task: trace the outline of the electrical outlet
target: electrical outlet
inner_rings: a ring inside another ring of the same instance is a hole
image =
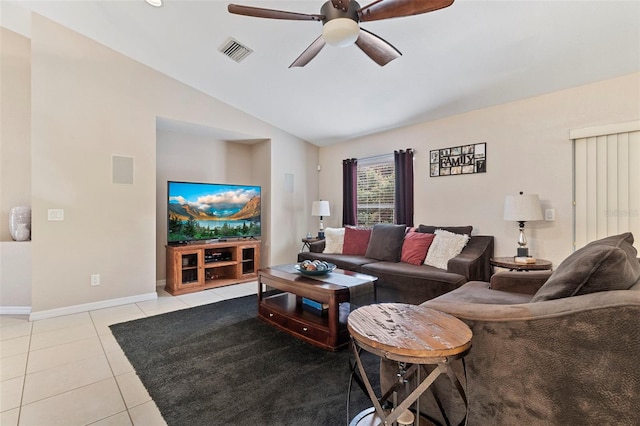
[[[548,221],[555,221],[555,210],[553,209],[545,209],[545,220]]]
[[[91,274],[90,283],[91,286],[99,286],[100,284],[100,274]]]
[[[48,221],[63,221],[64,219],[64,210],[62,209],[48,209]]]

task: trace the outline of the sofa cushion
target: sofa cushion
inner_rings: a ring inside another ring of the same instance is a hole
[[[366,257],[383,261],[396,262],[400,260],[402,245],[406,229],[406,225],[382,224],[375,224],[372,230],[366,253]]]
[[[562,262],[547,281],[535,295],[531,302],[536,302],[610,290],[627,290],[636,283],[640,277],[640,263],[636,257],[637,252],[633,245],[634,239],[631,233],[622,234],[608,237],[590,243],[573,253]]]
[[[436,298],[425,302],[423,306],[428,307],[447,312],[446,306],[450,304],[455,304],[459,305],[467,303],[478,304],[503,305],[515,305],[529,303],[533,296],[509,291],[503,291],[492,289],[489,283],[478,281],[471,281],[466,283],[461,287]]]
[[[417,232],[434,234],[436,229],[442,229],[451,232],[455,234],[462,234],[471,235],[472,229],[473,231],[473,226],[438,226],[422,225],[422,224],[418,226]]]
[[[364,256],[366,253],[371,234],[371,228],[345,227],[344,241],[342,253],[348,255],[357,255]]]
[[[447,269],[447,264],[449,260],[461,253],[461,252],[470,239],[469,235],[452,233],[443,229],[436,229],[434,240],[430,247],[424,262],[424,264],[436,267],[442,269]]]
[[[325,247],[323,253],[332,254],[342,254],[344,240],[345,230],[344,228],[325,228]]]
[[[434,234],[414,232],[408,232],[405,236],[403,242],[401,256],[401,262],[417,265],[423,264],[430,246],[435,238]]]

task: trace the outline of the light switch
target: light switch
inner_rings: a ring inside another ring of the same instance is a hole
[[[62,209],[48,209],[48,221],[63,221],[64,219],[64,210]]]
[[[555,221],[555,210],[553,209],[545,209],[545,220],[548,221]]]

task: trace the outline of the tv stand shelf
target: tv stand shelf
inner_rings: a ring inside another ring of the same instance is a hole
[[[197,243],[185,245],[166,245],[166,252],[167,262],[166,291],[173,295],[185,294],[212,288],[256,280],[260,262],[260,240],[241,240],[211,243]]]

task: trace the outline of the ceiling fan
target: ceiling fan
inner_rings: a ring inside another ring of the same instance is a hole
[[[289,67],[303,67],[313,59],[327,43],[336,46],[346,46],[354,43],[375,62],[382,66],[399,57],[401,53],[392,45],[378,36],[360,27],[358,22],[364,22],[415,15],[430,12],[450,6],[454,0],[376,0],[367,6],[361,7],[356,0],[329,0],[321,6],[320,14],[308,14],[232,4],[228,4],[228,12],[235,14],[255,17],[288,20],[300,20],[319,21],[323,23],[323,32]]]

